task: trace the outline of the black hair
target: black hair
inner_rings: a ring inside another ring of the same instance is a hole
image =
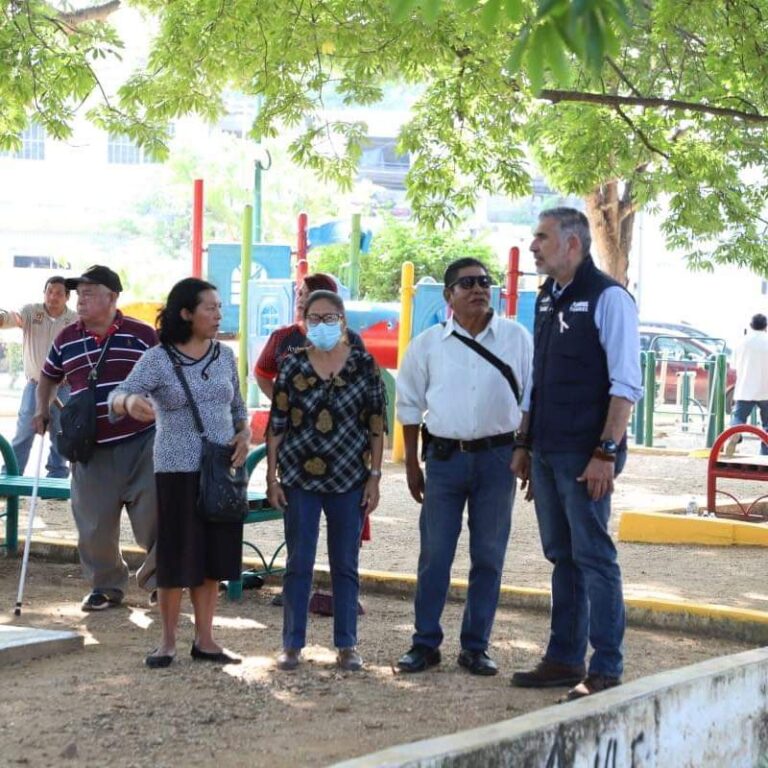
[[[327,300],[334,305],[340,314],[344,314],[344,304],[342,299],[337,293],[326,290],[316,290],[309,294],[306,300],[304,308],[304,318],[306,319],[307,315],[312,304],[318,300],[324,299]]]
[[[461,269],[469,267],[481,267],[488,275],[488,270],[485,264],[479,260],[473,257],[464,257],[450,263],[444,274],[444,285],[446,289],[453,284],[458,278],[458,274]]]
[[[750,322],[750,326],[753,330],[760,331],[764,331],[768,326],[768,319],[763,313],[758,313],[753,316]]]
[[[55,284],[60,284],[64,286],[66,295],[69,296],[71,291],[66,287],[66,282],[64,277],[59,275],[55,275],[48,278],[45,283],[44,288],[45,292],[50,285]]]
[[[159,310],[156,321],[156,326],[161,343],[166,344],[186,343],[192,336],[192,323],[181,316],[181,311],[185,309],[192,313],[201,302],[201,293],[207,290],[217,290],[216,286],[209,282],[196,278],[185,278],[174,285],[168,295],[165,305]]]

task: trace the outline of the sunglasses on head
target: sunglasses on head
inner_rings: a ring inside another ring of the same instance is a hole
[[[483,289],[487,289],[491,287],[492,283],[492,279],[487,275],[472,275],[470,276],[462,276],[449,285],[448,288],[451,289],[458,285],[465,290],[470,290],[476,285]]]

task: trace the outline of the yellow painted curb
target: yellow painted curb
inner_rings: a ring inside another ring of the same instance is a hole
[[[629,454],[666,456],[676,456],[687,457],[693,455],[696,451],[692,452],[687,449],[680,449],[642,446],[636,445],[630,445],[628,448]],[[707,457],[709,454],[707,450]]]
[[[617,538],[622,542],[668,544],[698,544],[712,546],[731,546],[735,545],[768,547],[768,526],[728,519],[671,514],[671,510],[650,512],[629,510],[621,513]]]

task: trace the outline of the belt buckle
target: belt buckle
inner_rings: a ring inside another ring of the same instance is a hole
[[[469,441],[457,440],[460,452],[468,452],[468,450],[465,446]]]

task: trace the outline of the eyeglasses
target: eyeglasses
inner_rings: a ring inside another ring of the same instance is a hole
[[[491,287],[492,283],[492,279],[487,275],[471,275],[469,276],[462,276],[449,285],[448,288],[451,289],[458,285],[464,290],[471,290],[476,284],[482,289],[487,289]]]
[[[339,313],[316,314],[312,313],[306,316],[306,321],[309,326],[316,326],[322,323],[328,325],[332,325],[339,322],[343,316]]]

